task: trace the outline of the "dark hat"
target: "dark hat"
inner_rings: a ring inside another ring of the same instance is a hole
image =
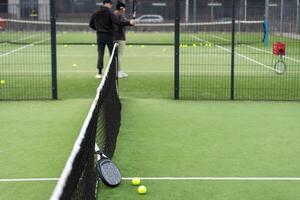
[[[123,2],[119,1],[118,0],[116,7],[117,10],[120,10],[121,8],[125,8],[125,4]]]
[[[112,4],[112,1],[110,0],[103,0],[103,4],[109,3]]]

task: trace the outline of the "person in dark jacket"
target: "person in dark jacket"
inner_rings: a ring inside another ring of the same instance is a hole
[[[92,16],[90,20],[89,26],[94,30],[97,32],[98,57],[98,64],[97,62],[98,74],[94,77],[98,78],[102,78],[103,60],[105,50],[105,46],[107,46],[111,55],[113,49],[114,41],[113,29],[113,25],[123,26],[128,25],[134,25],[135,21],[134,20],[128,21],[120,21],[116,15],[115,15],[111,9],[112,8],[112,4],[111,0],[103,0],[103,4]]]
[[[115,27],[115,38],[119,45],[118,48],[118,62],[119,66],[118,71],[118,76],[119,78],[123,78],[128,76],[128,74],[123,71],[122,68],[122,57],[125,49],[126,43],[126,36],[125,34],[126,30],[126,26],[120,26],[114,25]],[[119,20],[123,22],[129,21],[125,18],[125,9],[126,11],[125,4],[122,2],[118,1],[116,6],[116,10],[115,13]]]

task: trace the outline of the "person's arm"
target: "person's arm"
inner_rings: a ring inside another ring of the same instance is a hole
[[[89,25],[89,27],[93,29],[94,30],[96,30],[94,19],[94,15],[93,15],[90,20]]]
[[[134,25],[130,23],[130,20],[126,19],[123,15],[121,16],[120,17],[120,18],[121,23],[125,24],[121,26],[132,26]]]
[[[131,21],[119,19],[111,10],[110,15],[111,19],[113,24],[120,26],[131,26],[135,25],[135,24],[134,20],[129,20]]]

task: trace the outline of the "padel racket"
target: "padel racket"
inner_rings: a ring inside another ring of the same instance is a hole
[[[109,186],[110,187],[114,187],[118,186],[121,182],[122,178],[119,170],[115,164],[113,163],[111,159],[98,150],[97,152],[96,150],[97,161],[96,168],[99,176],[105,185]]]
[[[284,74],[286,71],[286,66],[284,61],[281,55],[280,58],[275,64],[274,67],[275,72],[280,75]]]
[[[135,0],[133,0],[132,12],[133,14],[132,18],[135,19],[136,19],[136,15],[137,5],[137,1]]]

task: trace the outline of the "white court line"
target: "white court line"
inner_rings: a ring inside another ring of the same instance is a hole
[[[52,72],[50,71],[1,71],[1,73],[5,74],[9,74],[13,73],[16,74],[16,73],[21,74],[49,74]],[[91,71],[93,70],[59,70],[58,73],[96,73],[96,71],[95,70]],[[126,72],[131,73],[171,73],[175,72],[171,70],[169,71],[150,71],[152,70],[146,71],[148,70],[142,71],[126,70]]]
[[[16,75],[17,74],[51,74],[51,72],[39,71],[1,71],[2,74],[12,74],[12,73]],[[62,71],[58,71],[58,74],[71,74],[90,73],[97,73],[93,70],[94,71],[90,70],[64,70]],[[152,73],[158,73],[156,74],[162,73],[166,74],[169,73],[173,73],[175,72],[171,70],[169,71],[139,71],[125,70],[127,73],[132,74]],[[228,73],[231,71],[225,70],[216,70],[208,71],[204,70],[202,71],[197,71],[196,74],[221,74]],[[234,73],[239,74],[248,74],[246,75],[256,74],[255,72],[243,71],[237,71]],[[189,71],[181,71],[181,73],[187,73],[184,75],[187,75],[191,72]],[[300,74],[300,72],[294,72],[291,74]]]
[[[246,47],[256,50],[267,53],[273,55],[273,53],[269,51],[261,49],[247,45],[245,45]],[[287,56],[284,56],[285,59],[292,60],[292,61],[300,63],[300,60],[295,59]]]
[[[261,52],[267,53],[271,55],[273,55],[273,53],[269,51],[262,49],[254,47],[247,45],[242,45],[252,49],[257,50]],[[211,35],[211,37],[212,37],[225,41],[230,41],[230,40],[223,38],[222,38],[218,36]],[[295,62],[296,62],[300,63],[300,60],[295,59],[287,56],[285,56],[286,59],[291,60]]]
[[[20,179],[0,179],[0,182],[33,182],[37,181],[35,182],[42,181],[57,181],[60,179],[58,178],[24,178]]]
[[[5,54],[0,54],[0,57],[4,57],[5,56],[10,55],[17,52],[29,47],[34,45],[37,44],[44,42],[50,39],[51,38],[49,38],[36,42],[32,43],[19,48],[13,50],[9,52],[3,53]]]
[[[300,177],[138,177],[142,180],[161,181],[300,181]],[[50,181],[57,181],[60,179],[58,178],[22,178],[20,179],[0,179],[0,183],[3,182],[31,182]],[[134,178],[132,177],[122,177],[122,180],[127,181],[131,180]]]
[[[260,62],[256,61],[256,60],[246,56],[239,53],[235,52],[235,54],[241,57],[254,63],[264,67],[270,70],[274,71],[276,70],[272,67],[266,65]],[[217,45],[216,46],[216,47],[225,51],[231,53],[231,50],[228,49],[224,47]],[[209,42],[209,41],[201,39],[195,36],[192,36],[196,39],[203,42]]]
[[[164,181],[300,181],[300,177],[140,177],[141,180],[145,180]],[[134,178],[127,177],[123,177],[122,180],[131,180]]]
[[[147,57],[154,58],[152,57],[159,58],[171,58],[174,56],[172,55],[125,55],[122,57],[144,57],[149,58]],[[99,55],[82,55],[84,54],[79,55],[73,54],[75,55],[69,55],[65,54],[59,55],[58,53],[58,57],[81,57],[79,56],[86,57],[96,57]]]

